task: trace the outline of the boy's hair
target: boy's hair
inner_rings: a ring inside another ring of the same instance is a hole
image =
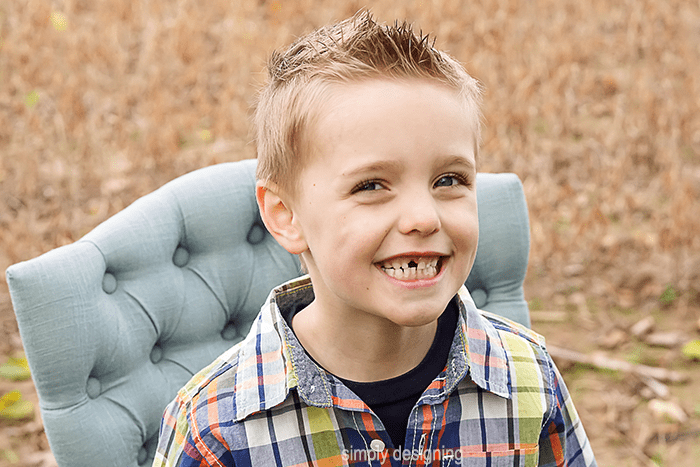
[[[361,10],[352,17],[336,24],[322,28],[298,39],[286,51],[273,53],[268,63],[269,80],[259,93],[253,121],[256,133],[258,165],[256,175],[258,179],[273,182],[290,195],[296,193],[296,185],[305,160],[308,144],[304,133],[312,122],[330,84],[355,82],[373,78],[414,78],[434,80],[455,90],[463,101],[465,112],[472,115],[474,124],[475,152],[478,161],[481,119],[480,107],[482,90],[478,82],[468,74],[461,64],[447,54],[434,48],[427,35],[415,34],[409,24],[396,22],[393,26],[383,26],[374,21],[369,12]]]

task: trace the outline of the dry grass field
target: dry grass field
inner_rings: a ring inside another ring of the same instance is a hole
[[[699,0],[536,0],[530,1],[378,0],[370,4],[373,12],[382,22],[404,17],[437,37],[437,46],[452,53],[485,85],[485,124],[481,172],[515,172],[523,181],[529,206],[532,240],[526,292],[533,314],[533,326],[550,344],[587,354],[681,371],[690,380],[683,384],[670,384],[668,395],[636,377],[558,358],[601,466],[697,466],[700,453],[700,363],[682,355],[681,345],[700,337],[700,6]],[[0,269],[74,241],[131,202],[181,174],[210,164],[254,157],[248,119],[267,55],[306,31],[350,15],[365,4],[356,1],[184,0],[1,0],[0,5]],[[53,466],[37,410],[34,419],[22,422],[0,421],[0,465]],[[22,350],[4,276],[0,281],[0,362]],[[31,382],[16,383],[0,380],[1,394],[16,388],[36,402]],[[638,332],[634,325],[647,317],[653,325],[647,333]],[[682,410],[681,414],[664,414],[664,406]]]

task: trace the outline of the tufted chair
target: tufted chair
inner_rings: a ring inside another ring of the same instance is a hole
[[[254,197],[254,160],[210,166],[183,176],[140,199],[73,244],[61,247],[34,259],[11,266],[6,273],[19,328],[39,397],[44,426],[55,457],[61,467],[105,466],[127,467],[150,465],[154,453],[161,416],[165,406],[192,375],[245,336],[268,293],[275,286],[300,274],[298,260],[280,247],[266,231],[260,219]],[[475,266],[467,282],[477,306],[528,324],[528,311],[522,288],[528,257],[529,231],[526,205],[520,182],[514,174],[479,174],[477,179],[480,227],[480,237]]]

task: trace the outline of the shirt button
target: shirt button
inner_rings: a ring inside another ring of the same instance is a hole
[[[370,446],[371,449],[376,452],[380,452],[384,451],[385,447],[385,443],[381,440],[379,439],[375,439],[371,441]]]

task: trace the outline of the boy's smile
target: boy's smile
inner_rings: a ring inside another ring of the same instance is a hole
[[[324,103],[306,135],[309,150],[292,205],[294,222],[303,237],[306,248],[302,253],[314,286],[316,300],[313,305],[332,315],[352,317],[354,323],[386,321],[399,326],[423,326],[435,321],[466,279],[474,261],[478,236],[478,224],[475,181],[475,122],[470,121],[457,94],[446,86],[413,78],[409,80],[374,79],[355,83],[331,86],[328,100]]]

